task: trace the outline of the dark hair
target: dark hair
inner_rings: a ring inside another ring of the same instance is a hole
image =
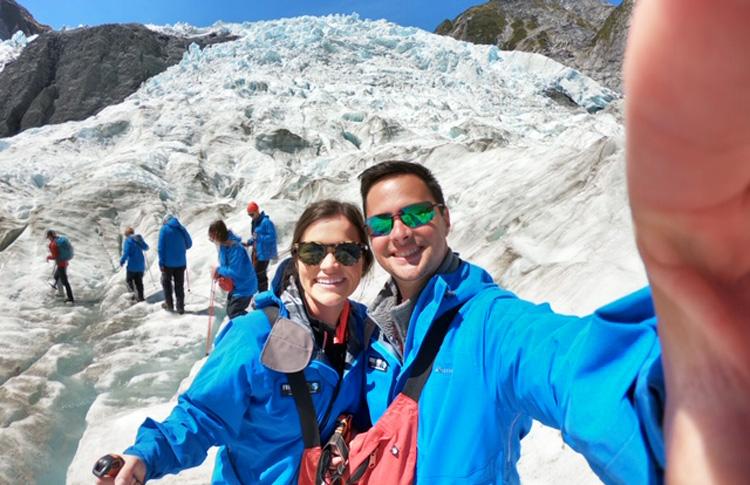
[[[422,180],[437,203],[445,206],[445,202],[442,190],[435,176],[424,166],[420,164],[411,162],[393,160],[391,161],[384,161],[366,169],[359,176],[363,210],[366,212],[366,198],[373,185],[382,180],[388,178],[403,175],[413,175]]]
[[[46,236],[49,240],[49,238],[56,238],[57,236],[57,235],[56,231],[50,229],[46,231]]]
[[[291,244],[292,254],[296,264],[296,256],[293,250],[295,244],[300,242],[305,231],[314,223],[320,220],[332,218],[340,215],[345,217],[355,228],[360,239],[360,242],[367,245],[367,249],[363,252],[364,263],[363,268],[363,275],[367,273],[372,266],[374,259],[373,254],[368,244],[368,240],[366,228],[362,214],[358,208],[353,204],[331,199],[325,199],[311,204],[306,208],[298,220],[295,225]],[[294,267],[296,273],[296,265],[291,265]]]
[[[228,230],[223,220],[220,219],[213,222],[209,227],[208,232],[209,238],[213,239],[221,243],[226,242],[228,238]]]

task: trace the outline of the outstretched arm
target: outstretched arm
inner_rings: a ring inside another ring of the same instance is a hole
[[[745,442],[750,434],[750,115],[750,59],[746,50],[750,47],[750,0],[639,0],[633,21],[625,69],[627,112],[629,188],[637,241],[653,290],[663,349],[666,385],[668,394],[664,428],[667,445],[667,480],[671,483],[745,483],[750,473],[750,453]]]

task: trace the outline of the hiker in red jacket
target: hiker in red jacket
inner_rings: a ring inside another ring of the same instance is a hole
[[[54,230],[48,230],[46,235],[49,242],[48,248],[49,246],[50,255],[47,256],[47,260],[54,260],[56,264],[56,269],[54,273],[55,284],[52,286],[58,290],[58,295],[62,297],[62,287],[64,287],[67,295],[66,303],[74,303],[74,299],[67,275],[67,267],[70,260],[62,257],[58,245],[58,241],[60,238]]]

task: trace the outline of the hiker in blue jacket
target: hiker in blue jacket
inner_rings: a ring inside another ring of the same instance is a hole
[[[118,483],[132,483],[133,478],[142,482],[200,464],[211,446],[219,446],[212,482],[226,484],[296,484],[303,453],[301,422],[286,374],[303,370],[319,427],[320,437],[325,441],[332,433],[340,413],[357,411],[360,407],[365,365],[363,346],[366,317],[365,307],[348,299],[373,263],[372,254],[366,244],[366,231],[360,210],[350,203],[326,200],[311,205],[302,214],[294,229],[292,249],[294,271],[280,298],[269,291],[255,296],[257,310],[230,321],[217,338],[215,349],[167,419],[160,423],[148,418],[139,429],[135,444],[125,451],[125,463],[117,477]],[[261,308],[277,307],[281,318],[272,326],[266,313]],[[98,479],[97,484],[113,484],[114,479]]]
[[[158,249],[159,266],[161,271],[161,281],[165,297],[162,307],[168,311],[175,311],[175,301],[178,314],[184,314],[184,280],[187,263],[186,258],[186,251],[192,247],[192,240],[186,228],[172,215],[166,215],[163,221],[164,222],[159,234]],[[173,300],[173,288],[175,298]]]
[[[397,161],[378,164],[361,174],[361,191],[375,259],[392,277],[370,307],[370,315],[380,329],[368,353],[367,402],[374,424],[401,390],[428,329],[440,315],[460,306],[445,337],[418,402],[419,420],[417,439],[416,483],[440,484],[465,483],[519,483],[516,465],[520,455],[520,440],[529,430],[532,418],[562,430],[564,441],[586,457],[593,470],[607,483],[659,483],[664,462],[661,428],[663,392],[660,351],[652,302],[648,290],[639,291],[584,318],[557,314],[547,305],[530,303],[499,287],[485,270],[460,259],[448,246],[447,237],[451,221],[440,186],[428,169],[418,164]]]
[[[241,239],[229,230],[222,220],[216,220],[209,227],[208,231],[209,239],[217,245],[219,256],[219,266],[212,269],[212,278],[216,279],[223,278],[231,281],[231,288],[227,293],[226,314],[230,319],[247,313],[245,310],[249,305],[253,295],[257,292],[258,288],[256,276],[246,251],[241,243]]]
[[[143,277],[145,270],[145,260],[143,252],[149,249],[149,247],[140,234],[134,234],[134,229],[131,227],[127,227],[124,233],[126,238],[123,247],[120,263],[121,268],[127,262],[126,275],[126,283],[128,287],[133,294],[133,299],[139,301],[144,301],[144,296]]]
[[[276,232],[274,224],[265,212],[260,211],[258,204],[252,201],[247,205],[247,214],[252,218],[251,228],[252,236],[243,244],[247,247],[252,245],[252,260],[255,270],[258,282],[259,291],[266,291],[268,288],[268,282],[267,271],[270,260],[278,258]]]

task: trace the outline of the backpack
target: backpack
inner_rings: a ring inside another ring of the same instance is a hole
[[[61,261],[68,261],[72,259],[74,255],[74,250],[72,245],[67,237],[63,236],[58,236],[55,241],[57,245],[58,251],[58,259]]]

